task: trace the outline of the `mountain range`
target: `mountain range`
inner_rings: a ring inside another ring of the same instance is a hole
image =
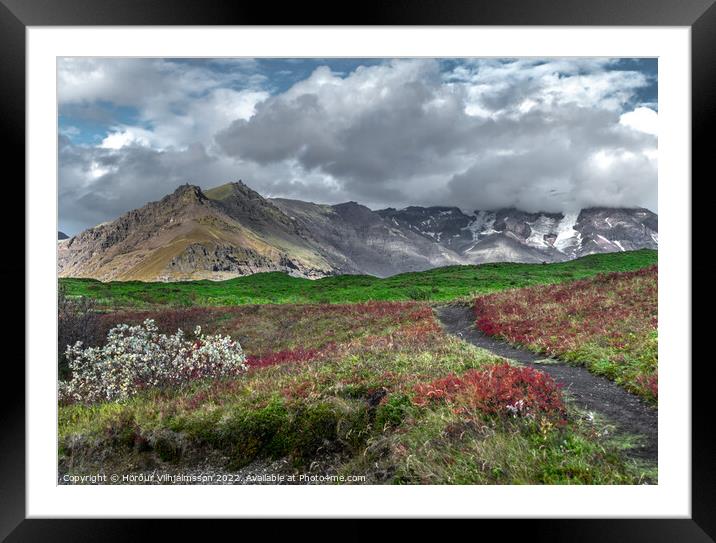
[[[440,206],[374,210],[355,202],[329,205],[279,198],[265,198],[239,180],[203,192],[198,186],[182,185],[168,196],[58,242],[58,270],[60,277],[88,277],[104,281],[119,280],[170,281],[204,279],[220,280],[259,272],[280,271],[308,279],[337,274],[368,274],[380,277],[441,266],[505,261],[534,263],[562,261],[594,253],[623,251],[658,247],[658,215],[646,209],[597,207],[562,213],[530,213],[514,209],[464,211],[456,207]]]

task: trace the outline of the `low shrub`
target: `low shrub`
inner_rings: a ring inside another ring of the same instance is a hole
[[[641,375],[636,378],[637,385],[641,388],[639,389],[646,397],[655,401],[658,397],[658,375],[655,374],[651,375]]]
[[[551,377],[544,373],[527,367],[516,367],[504,362],[482,370],[469,370],[459,376],[450,375],[427,384],[416,385],[413,403],[421,407],[433,401],[443,401],[453,405],[459,411],[467,409],[477,409],[487,414],[514,417],[547,418],[560,422],[564,421],[566,411],[559,386]]]
[[[237,409],[229,411],[220,422],[205,429],[204,442],[214,448],[227,452],[231,469],[238,469],[259,458],[276,459],[289,456],[295,466],[307,466],[316,454],[356,449],[366,439],[368,423],[367,408],[363,402],[343,402],[335,400],[325,400],[314,402],[289,402],[275,397],[263,407],[251,409]]]
[[[151,387],[177,386],[201,378],[234,376],[246,371],[245,357],[239,343],[230,338],[219,335],[203,335],[199,326],[194,331],[196,339],[189,342],[181,329],[169,336],[159,333],[156,323],[148,318],[143,324],[133,326],[122,324],[110,329],[106,344],[101,347],[86,347],[80,342],[68,347],[66,351],[71,377],[69,381],[61,382],[59,387],[60,401],[64,403],[78,402],[119,401],[127,399],[141,390]]]

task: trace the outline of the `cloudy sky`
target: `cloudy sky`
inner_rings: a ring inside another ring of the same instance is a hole
[[[240,179],[264,195],[330,203],[354,200],[374,208],[411,205],[456,205],[465,210],[515,207],[529,211],[567,211],[589,206],[642,206],[657,211],[657,60],[649,59],[118,59],[68,58],[58,59],[59,141],[59,229],[71,235],[159,198],[186,182],[207,188]]]

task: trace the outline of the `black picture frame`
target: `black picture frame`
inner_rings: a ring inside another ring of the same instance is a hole
[[[25,31],[27,26],[142,25],[284,25],[320,24],[337,25],[487,25],[690,26],[692,42],[692,178],[705,183],[711,155],[716,103],[716,0],[492,0],[363,1],[352,10],[342,3],[322,4],[286,3],[279,9],[267,3],[233,3],[217,0],[0,0],[0,101],[5,173],[12,164],[15,179],[25,177]],[[716,541],[716,449],[711,441],[711,361],[692,359],[692,515],[690,519],[570,520],[511,520],[508,534],[528,540],[635,541]],[[155,538],[155,530],[166,530],[166,522],[131,520],[31,520],[25,519],[25,412],[24,373],[15,356],[13,369],[5,368],[4,381],[18,384],[5,387],[0,399],[0,536],[8,541],[64,541]],[[0,270],[4,284],[17,284],[25,260],[18,255],[11,262],[4,258]],[[178,522],[185,537],[205,532],[206,526]],[[14,190],[12,206],[19,215],[24,211],[24,193]],[[358,538],[371,529],[342,529],[333,536]],[[19,311],[14,312],[15,327],[25,326]],[[20,308],[20,288],[7,296],[16,296]],[[700,231],[692,226],[696,240]],[[15,225],[25,220],[18,216]],[[25,281],[25,290],[33,288]],[[492,524],[505,521],[483,521]]]

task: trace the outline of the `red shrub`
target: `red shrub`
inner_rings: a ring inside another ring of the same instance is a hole
[[[313,360],[333,349],[333,345],[329,345],[321,349],[308,349],[298,348],[298,349],[267,353],[262,355],[251,355],[246,357],[246,364],[251,368],[257,368],[281,364],[303,362]]]
[[[624,334],[628,332],[647,334],[657,328],[657,266],[653,266],[631,272],[618,272],[599,275],[593,278],[560,284],[530,287],[483,296],[476,299],[474,307],[477,328],[488,335],[501,337],[511,342],[527,346],[536,351],[558,356],[570,351],[589,341],[599,338],[618,349],[627,349]]]
[[[542,372],[526,367],[516,367],[503,362],[483,370],[469,370],[460,376],[451,375],[428,384],[416,385],[413,401],[416,405],[423,406],[432,401],[443,401],[456,406],[458,410],[466,408],[475,408],[489,414],[504,416],[542,416],[559,421],[564,421],[566,412],[559,386],[551,377]]]

